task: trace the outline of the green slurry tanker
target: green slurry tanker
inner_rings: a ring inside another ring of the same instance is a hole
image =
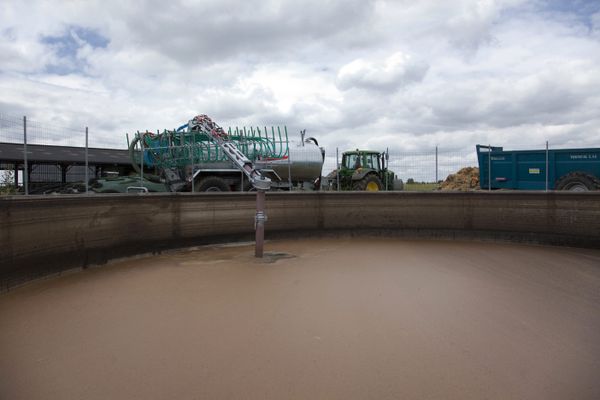
[[[325,152],[314,138],[306,138],[303,130],[300,142],[288,139],[287,128],[270,128],[230,129],[226,132],[206,115],[199,115],[177,129],[166,130],[161,133],[137,132],[129,145],[131,164],[137,175],[108,177],[96,180],[92,185],[92,190],[99,193],[210,191],[288,190],[315,190],[319,188]]]

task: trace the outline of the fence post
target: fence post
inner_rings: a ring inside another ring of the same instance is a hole
[[[194,155],[195,151],[195,134],[196,133],[192,132],[192,136],[191,157],[191,183],[192,193],[196,192],[195,191],[194,174],[194,170],[195,164],[194,166],[195,159]],[[242,184],[243,186],[243,181]]]
[[[336,191],[338,191],[340,190],[339,171],[340,167],[339,160],[339,151],[337,147],[336,148]]]
[[[88,194],[89,187],[89,170],[88,149],[88,128],[86,125],[85,130],[85,193]]]
[[[382,165],[382,167],[386,169],[389,172],[389,147],[386,147],[386,152],[382,160],[382,163],[386,163],[388,165]],[[385,175],[386,179],[385,180],[385,190],[388,191],[388,189],[389,173],[387,173]]]
[[[144,165],[144,134],[142,131],[140,138],[140,142],[141,160],[140,179],[140,187],[144,187],[143,183]]]
[[[288,177],[289,191],[292,191],[292,187],[291,170],[291,156],[290,152],[289,139],[287,145],[288,165]],[[286,134],[286,138],[288,137],[287,132],[287,126],[284,126],[284,130]],[[303,135],[302,138],[301,140],[303,140]]]
[[[549,173],[548,169],[549,165],[549,150],[548,141],[546,141],[545,168],[545,191],[548,192],[549,188]]]
[[[491,144],[489,144],[488,147],[488,186],[488,190],[491,191],[491,155],[492,151]]]
[[[29,181],[28,170],[28,166],[27,143],[27,131],[26,116],[24,116],[23,119],[23,135],[24,143],[23,147],[24,155],[24,167],[23,180],[25,188],[25,195],[29,194],[28,187]]]
[[[438,179],[438,147],[436,144],[435,151],[435,182],[437,186],[439,180]]]

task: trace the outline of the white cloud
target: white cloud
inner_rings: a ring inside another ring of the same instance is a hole
[[[32,119],[71,126],[89,126],[97,143],[123,144],[125,131],[172,128],[198,113],[209,113],[219,124],[286,125],[293,132],[305,128],[329,149],[371,146],[415,150],[438,145],[468,151],[477,143],[523,146],[542,145],[546,139],[557,145],[599,145],[600,139],[600,7],[553,7],[554,3],[523,1],[460,0],[451,2],[429,1],[237,1],[114,2],[110,1],[60,2],[1,2],[0,13],[0,112],[26,113]],[[55,40],[71,37],[73,54],[67,57]]]
[[[383,91],[393,91],[401,87],[411,83],[421,81],[424,77],[428,67],[425,64],[414,61],[411,56],[400,52],[396,52],[384,60],[380,61],[376,60],[367,60],[360,58],[342,66],[337,76],[337,86],[342,90],[347,90],[353,88],[359,88]]]

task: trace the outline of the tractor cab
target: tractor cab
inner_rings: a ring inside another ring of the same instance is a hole
[[[349,170],[353,170],[366,169],[373,170],[378,172],[382,170],[383,153],[375,152],[374,151],[356,150],[357,151],[344,152],[342,160],[342,167]]]
[[[368,150],[358,150],[353,151],[347,151],[343,153],[339,172],[340,186],[341,190],[369,191],[394,190],[394,173],[386,169],[387,153]]]

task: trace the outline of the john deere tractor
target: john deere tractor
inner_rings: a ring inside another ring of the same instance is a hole
[[[403,182],[395,176],[394,172],[389,170],[387,164],[389,157],[388,153],[358,149],[354,151],[347,151],[343,153],[340,168],[327,176],[330,183],[330,188],[336,190],[339,181],[339,190],[369,191],[398,190],[403,190]]]

